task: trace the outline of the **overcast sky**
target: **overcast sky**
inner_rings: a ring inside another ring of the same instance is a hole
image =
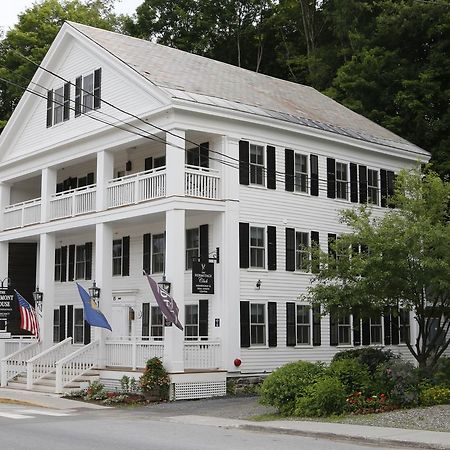
[[[17,15],[21,13],[26,9],[33,5],[34,0],[0,0],[0,28],[6,31],[17,23]],[[116,12],[130,15],[135,12],[137,6],[143,3],[144,0],[116,0]]]

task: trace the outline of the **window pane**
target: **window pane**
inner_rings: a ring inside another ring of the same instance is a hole
[[[255,227],[250,227],[250,266],[252,267],[265,268],[265,228]]]
[[[295,154],[295,192],[307,192],[308,186],[308,177],[307,162],[307,158],[305,155]]]
[[[198,339],[198,305],[185,305],[185,338],[188,340],[194,340]]]
[[[157,235],[153,235],[152,254],[152,273],[163,273],[165,266],[165,234],[159,234]]]
[[[198,257],[199,253],[199,229],[197,228],[186,230],[186,269],[192,269],[192,258]]]
[[[250,184],[264,185],[264,147],[259,145],[251,144],[250,147]]]
[[[91,74],[83,78],[83,112],[86,112],[93,109],[93,74]]]
[[[55,124],[59,123],[63,121],[63,104],[64,102],[63,89],[62,87],[60,88],[55,90],[54,97],[54,122]]]
[[[347,199],[347,183],[348,179],[347,174],[347,164],[337,162],[336,165],[336,194],[337,198],[342,199]]]

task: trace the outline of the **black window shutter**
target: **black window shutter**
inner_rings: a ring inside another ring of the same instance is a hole
[[[360,203],[367,203],[367,167],[365,166],[360,165],[359,168],[359,189]]]
[[[337,239],[336,234],[329,233],[328,236],[328,252],[329,256],[335,259],[336,259],[336,251],[335,247],[336,237]]]
[[[241,347],[250,347],[250,305],[248,301],[240,301],[240,321],[241,343]]]
[[[91,341],[91,325],[86,321],[84,321],[84,344],[86,345],[90,343]]]
[[[145,158],[144,165],[145,163],[145,168],[144,166],[145,171],[147,171],[153,169],[153,158],[151,157],[147,157],[149,158]]]
[[[269,347],[276,347],[277,345],[277,302],[268,302],[268,343]]]
[[[86,280],[90,280],[92,277],[92,242],[88,242],[86,243],[85,244],[85,261],[86,261],[85,278]]]
[[[277,256],[276,233],[276,226],[268,226],[267,229],[268,254],[268,270],[277,270]]]
[[[205,142],[205,143],[200,144],[200,166],[203,167],[208,168],[209,166],[209,142]]]
[[[387,204],[387,171],[384,169],[380,169],[380,182],[381,202],[381,206],[386,208]]]
[[[316,305],[312,307],[313,325],[313,346],[320,346],[321,344],[321,310],[320,305]]]
[[[73,305],[68,305],[67,308],[67,336],[65,337],[73,337]]]
[[[338,320],[337,315],[335,312],[331,312],[333,313],[330,313],[330,346],[337,346],[338,344]]]
[[[391,344],[394,345],[398,345],[399,343],[399,318],[398,311],[396,311],[391,317],[391,331],[392,329]]]
[[[266,154],[267,152],[267,188],[270,189],[276,189],[276,155],[275,148],[276,147],[267,145]]]
[[[249,268],[249,223],[239,223],[239,234],[240,256],[240,268]]]
[[[363,319],[362,322],[362,345],[370,345],[370,323],[369,319]]]
[[[101,78],[102,70],[101,68],[94,70],[94,88],[93,92],[94,96],[94,109],[100,108],[101,106]]]
[[[74,105],[75,113],[75,117],[77,117],[81,115],[81,102],[82,94],[81,96],[82,88],[82,78],[81,76],[76,78],[75,85],[75,107]]]
[[[285,190],[291,192],[295,191],[294,190],[294,151],[290,149],[285,149]]]
[[[208,224],[204,224],[199,227],[199,231],[200,251],[200,257],[201,261],[206,262],[210,261],[209,260],[209,229]]]
[[[60,248],[56,248],[55,251],[55,260],[54,277],[54,281],[61,281],[61,266],[58,274],[56,264],[61,264],[61,250]]]
[[[129,276],[130,262],[130,237],[125,235],[122,239],[122,276]]]
[[[65,282],[67,279],[67,246],[63,246],[62,248],[61,246],[61,282]]]
[[[78,186],[78,181],[77,177],[72,177],[68,180],[70,180],[70,189],[76,189]]]
[[[207,338],[208,336],[208,319],[209,313],[208,300],[199,300],[199,334],[200,338]]]
[[[60,321],[60,330],[59,328],[60,333],[59,338],[60,342],[64,340],[66,337],[66,306],[62,305],[59,307]]]
[[[316,155],[311,155],[310,158],[310,194],[313,196],[319,196],[319,175],[318,160],[318,156]]]
[[[57,183],[56,188],[56,193],[59,193],[63,191],[64,190],[64,186],[63,183]]]
[[[89,172],[91,173],[88,173],[86,177],[87,181],[87,185],[91,185],[94,184],[95,180],[94,176],[94,172]]]
[[[87,177],[86,176],[78,178],[78,187],[83,187],[87,185]]]
[[[46,124],[47,128],[52,126],[53,120],[53,90],[48,90],[47,95],[47,107]]]
[[[151,235],[152,234],[148,233],[143,235],[143,269],[147,274],[151,273]]]
[[[358,202],[358,190],[357,169],[357,165],[353,163],[350,163],[350,198],[351,202],[356,203]]]
[[[65,121],[69,120],[70,116],[70,84],[69,82],[64,84],[64,98],[63,113],[63,117],[64,121]]]
[[[70,245],[69,248],[69,255],[68,274],[68,281],[73,281],[74,279],[75,259],[75,245]]]
[[[361,332],[360,321],[360,317],[359,313],[354,311],[353,314],[353,345],[356,346],[360,346],[361,344]]]
[[[287,302],[286,305],[286,346],[296,346],[296,322],[295,318],[296,314],[295,307],[295,303],[291,302]]]
[[[295,229],[291,228],[286,228],[286,233],[285,231],[286,237],[286,271],[295,271]]]
[[[391,324],[391,320],[392,318],[389,309],[385,309],[383,318],[384,322],[384,344],[387,345],[391,345],[392,341],[391,331],[392,329]]]
[[[331,158],[327,158],[327,197],[330,198],[335,198],[336,196],[336,186],[335,165],[335,159]]]
[[[148,303],[143,303],[142,306],[142,336],[149,336],[150,334],[149,323],[150,325],[150,304]]]
[[[395,176],[394,172],[390,171],[387,171],[387,196],[389,200],[389,204],[387,205],[390,207],[395,207],[392,203],[391,198],[394,194],[395,180]]]
[[[316,250],[320,248],[320,236],[318,231],[311,231],[311,244],[312,248]],[[319,263],[318,256],[313,254],[312,259],[312,265],[311,270],[312,268],[312,273],[317,273],[319,270]]]
[[[241,140],[239,143],[239,180],[240,184],[245,185],[249,185],[249,142]]]

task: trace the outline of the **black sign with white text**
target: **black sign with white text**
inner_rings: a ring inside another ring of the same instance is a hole
[[[15,297],[14,290],[11,288],[0,288],[0,332],[9,332],[15,334],[22,334],[20,327],[20,315],[17,301]]]
[[[192,268],[192,294],[214,294],[214,263],[208,262],[195,262],[194,260]]]

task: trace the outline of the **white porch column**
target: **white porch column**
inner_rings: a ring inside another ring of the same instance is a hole
[[[166,132],[166,193],[167,197],[176,196],[184,196],[185,190],[185,130],[174,129],[170,132],[176,135],[176,137]]]
[[[43,304],[42,315],[40,319],[40,327],[41,339],[45,349],[53,345],[53,314],[55,306],[55,288],[54,277],[55,255],[55,235],[51,233],[44,233],[40,235],[39,248],[38,286],[43,295]]]
[[[0,230],[3,230],[5,226],[4,213],[4,208],[10,204],[10,194],[11,188],[9,184],[2,182],[0,182]]]
[[[184,283],[185,263],[185,210],[170,210],[166,212],[166,259],[165,270],[167,279],[171,284],[171,295],[178,305],[180,322],[184,327],[185,307],[185,303],[184,299],[185,291]],[[164,363],[167,370],[171,372],[184,372],[184,332],[173,325],[165,328],[164,355]]]
[[[113,153],[109,151],[104,150],[97,153],[97,164],[96,187],[96,210],[99,211],[105,210],[107,207],[107,189],[108,181],[114,177],[114,157]]]
[[[97,285],[101,289],[100,294],[100,309],[111,325],[112,319],[112,249],[113,233],[111,224],[99,223],[96,227],[95,256],[95,281]],[[100,356],[99,361],[100,367],[104,367],[106,363],[105,346],[105,338],[111,335],[110,331],[104,328],[94,327],[94,338],[100,340]]]
[[[41,174],[41,223],[49,222],[50,218],[50,196],[56,192],[57,176],[57,170],[53,168],[43,168]]]

